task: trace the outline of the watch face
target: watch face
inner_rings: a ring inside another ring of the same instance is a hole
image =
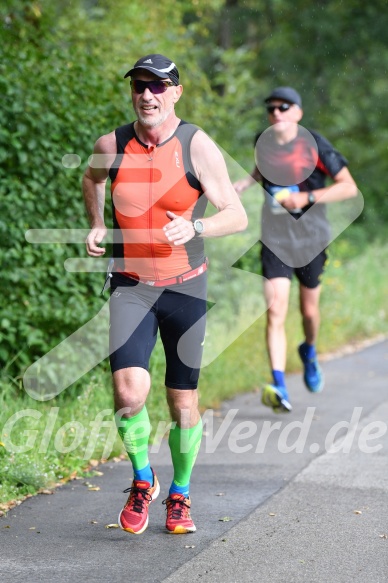
[[[196,233],[201,234],[204,230],[204,226],[202,222],[203,221],[197,220],[195,221],[194,222],[194,228],[196,232]]]

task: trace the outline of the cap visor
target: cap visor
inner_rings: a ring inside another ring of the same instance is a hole
[[[136,71],[146,70],[152,73],[158,77],[164,79],[168,79],[169,77],[166,73],[162,72],[160,72],[150,67],[151,68],[144,66],[140,67],[137,67],[133,68],[124,75],[124,78],[126,78],[133,75]]]

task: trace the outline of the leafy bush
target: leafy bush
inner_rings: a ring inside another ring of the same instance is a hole
[[[84,237],[77,235],[78,244],[32,244],[25,241],[28,229],[88,229],[82,200],[80,179],[95,139],[117,124],[123,105],[120,95],[115,95],[109,78],[104,78],[95,66],[96,51],[67,42],[64,35],[53,43],[49,28],[51,13],[27,16],[17,12],[7,19],[4,29],[5,39],[0,48],[0,89],[3,98],[0,138],[0,194],[2,201],[0,235],[2,240],[1,319],[0,361],[11,376],[17,374],[36,357],[43,354],[89,319],[103,303],[99,295],[102,284],[102,274],[70,274],[63,269],[66,258],[85,256]],[[61,161],[66,154],[75,154],[82,163],[81,167],[66,167]],[[37,44],[37,34],[42,40]]]

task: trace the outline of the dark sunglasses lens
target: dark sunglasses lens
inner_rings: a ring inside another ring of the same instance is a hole
[[[289,110],[291,106],[292,105],[284,103],[279,106],[267,106],[267,112],[271,114],[273,114],[276,109],[277,109],[281,112],[284,112]]]
[[[166,91],[168,87],[162,82],[164,81],[153,81],[149,83],[149,87],[150,91],[154,94],[158,94],[162,93]]]
[[[145,82],[137,80],[131,80],[131,86],[133,90],[134,91],[139,94],[144,92],[146,88]]]
[[[159,94],[164,92],[167,90],[167,86],[161,81],[150,81],[150,82],[138,80],[132,80],[132,87],[135,92],[139,94],[143,93],[147,88],[154,94]]]

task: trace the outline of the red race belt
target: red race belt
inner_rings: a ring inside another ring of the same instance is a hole
[[[116,270],[124,275],[139,282],[149,286],[156,287],[164,287],[177,284],[181,284],[194,278],[202,274],[207,271],[208,261],[206,257],[205,262],[198,267],[183,274],[175,277],[161,280],[157,280],[153,281],[134,277],[118,269]]]

